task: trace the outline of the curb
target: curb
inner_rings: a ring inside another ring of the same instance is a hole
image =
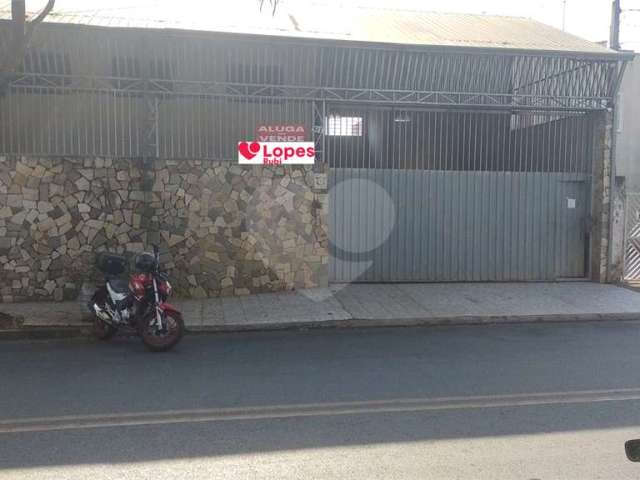
[[[239,325],[216,325],[200,327],[192,327],[188,330],[190,334],[207,333],[225,333],[258,331],[291,330],[370,328],[385,328],[454,326],[491,325],[533,324],[542,323],[579,323],[640,321],[640,312],[637,313],[573,314],[533,315],[511,316],[467,316],[385,319],[361,319],[357,318],[344,320],[312,321],[272,323],[268,324],[262,323]]]
[[[56,339],[81,338],[87,338],[92,336],[92,329],[90,325],[88,326],[70,326],[48,327],[29,327],[0,330],[0,341],[7,340],[37,340]]]
[[[544,323],[580,323],[640,321],[640,312],[636,313],[564,314],[507,316],[468,316],[386,319],[357,319],[318,321],[308,321],[269,323],[260,323],[237,325],[218,325],[191,327],[187,328],[187,334],[233,333],[271,331],[296,331],[330,329],[385,328],[457,326],[533,324]],[[53,339],[86,338],[92,336],[92,328],[90,324],[83,325],[52,327],[28,327],[4,330],[0,330],[0,340],[34,340]]]

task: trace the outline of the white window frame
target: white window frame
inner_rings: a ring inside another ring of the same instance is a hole
[[[361,137],[363,134],[363,128],[364,124],[362,116],[352,115],[347,116],[337,115],[332,115],[325,117],[324,128],[325,135],[330,136],[355,137]]]

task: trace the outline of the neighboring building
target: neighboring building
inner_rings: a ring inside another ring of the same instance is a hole
[[[620,88],[618,104],[618,116],[616,154],[617,175],[624,177],[627,191],[636,193],[640,193],[640,76],[640,57],[636,57],[633,61],[628,63]]]
[[[234,294],[326,285],[330,282],[530,281],[585,277],[604,282],[608,274],[611,109],[622,58],[615,52],[527,19],[378,10],[328,12],[320,8],[287,11],[284,5],[274,18],[237,12],[188,24],[150,21],[127,10],[128,19],[60,12],[39,28],[22,69],[0,98],[0,292],[3,302],[36,298],[75,298],[82,284],[91,280],[94,253],[106,249],[132,253],[160,241],[181,293],[193,296]],[[319,157],[314,167],[242,167],[237,164],[236,142],[254,139],[260,125],[302,125],[307,139],[316,143]],[[8,34],[9,21],[0,21],[0,33]]]
[[[640,282],[640,120],[640,58],[636,57],[633,61],[628,63],[620,88],[617,107],[617,120],[615,158],[615,175],[617,179],[614,200],[614,221],[615,221],[613,242],[614,250],[612,264],[622,265],[621,257],[624,250],[624,273],[618,272],[618,276],[623,276],[627,282]]]

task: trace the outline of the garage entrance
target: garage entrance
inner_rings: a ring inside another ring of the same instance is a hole
[[[564,278],[583,278],[588,275],[591,175],[595,136],[593,115],[581,114],[430,111],[390,109],[345,110],[332,109],[325,124],[326,159],[330,166],[329,219],[331,255],[329,276],[332,282],[540,281]]]

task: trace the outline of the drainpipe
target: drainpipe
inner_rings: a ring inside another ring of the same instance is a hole
[[[25,32],[26,14],[25,0],[12,0],[11,5],[11,9],[13,25],[14,33],[14,39],[20,38],[21,39],[24,35]]]

